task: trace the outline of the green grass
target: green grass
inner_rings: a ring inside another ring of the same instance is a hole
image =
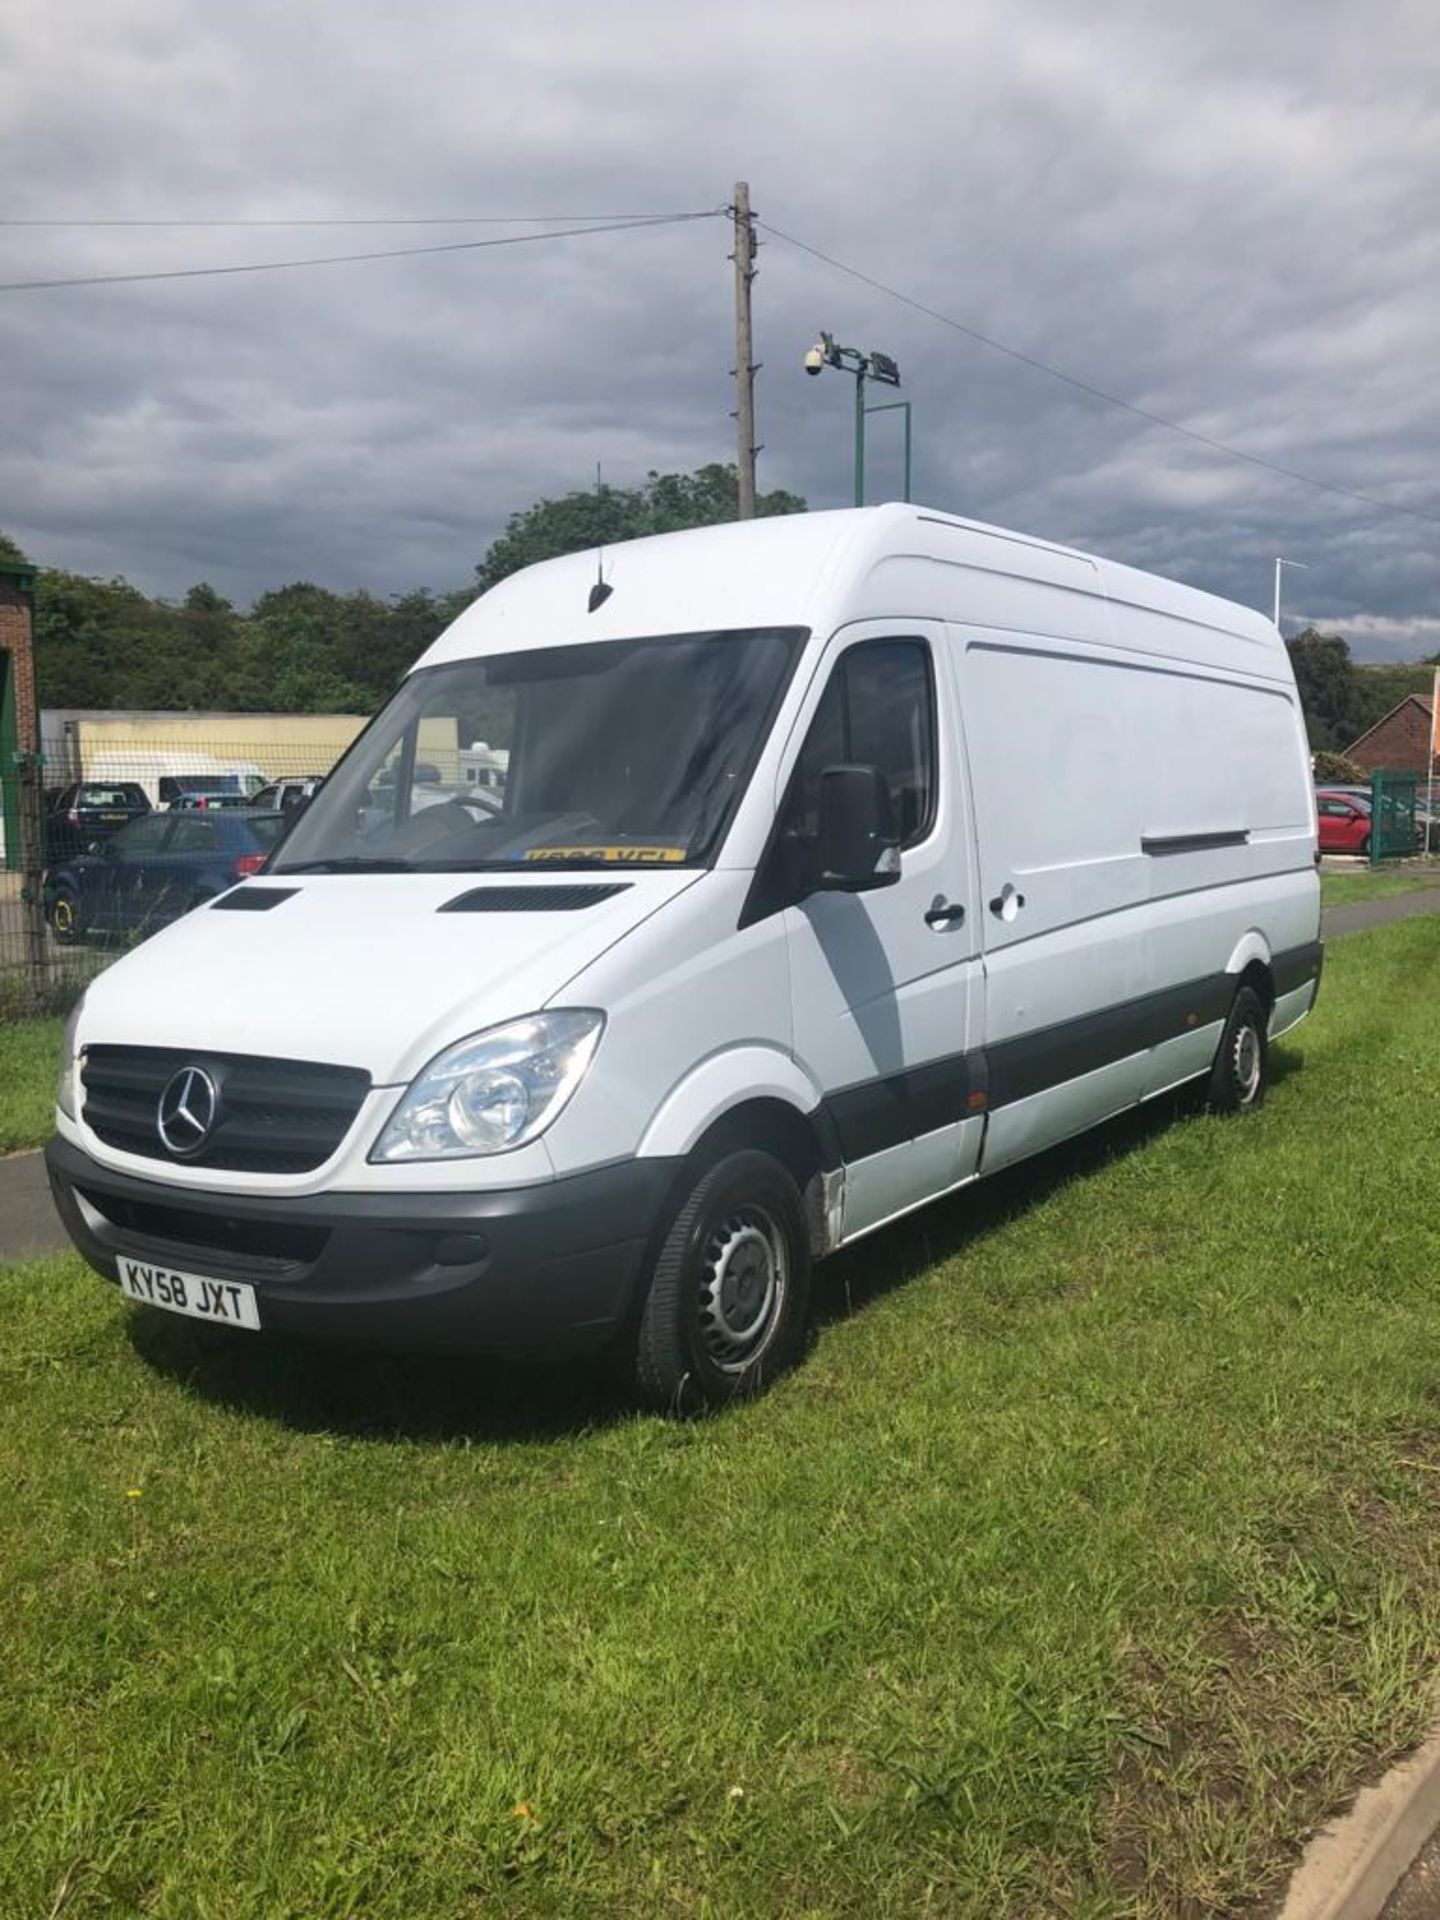
[[[1390,870],[1346,872],[1323,872],[1321,876],[1321,906],[1334,906],[1401,895],[1419,889],[1440,888],[1440,865],[1424,868],[1410,867]]]
[[[55,1018],[0,1024],[0,1155],[39,1145],[52,1132],[52,1119],[61,1039],[65,1021]]]
[[[1152,1111],[926,1212],[822,1269],[826,1312],[811,1359],[763,1402],[690,1426],[630,1415],[587,1375],[375,1358],[212,1335],[132,1308],[67,1256],[0,1272],[0,1913],[192,1920],[474,1920],[518,1916],[1047,1916],[1210,1920],[1277,1886],[1310,1825],[1421,1730],[1440,1644],[1440,1211],[1435,1208],[1440,930],[1426,919],[1355,936],[1331,951],[1319,1012],[1283,1050],[1268,1106],[1238,1124]]]

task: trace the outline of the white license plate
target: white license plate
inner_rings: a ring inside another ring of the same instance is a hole
[[[132,1299],[201,1320],[259,1331],[260,1319],[254,1288],[248,1284],[217,1280],[120,1255],[116,1257],[122,1291]]]

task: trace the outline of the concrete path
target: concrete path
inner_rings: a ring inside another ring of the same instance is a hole
[[[1440,913],[1440,888],[1426,888],[1395,896],[1327,908],[1322,911],[1322,935],[1327,940],[1393,921]]]
[[[0,1159],[0,1264],[25,1258],[69,1244],[54,1209],[41,1153],[36,1152]]]

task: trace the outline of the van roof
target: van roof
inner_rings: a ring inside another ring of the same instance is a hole
[[[643,538],[540,563],[506,579],[462,613],[416,664],[426,666],[483,654],[667,633],[786,626],[832,629],[853,620],[907,617],[1051,634],[1233,665],[1267,677],[1290,678],[1280,635],[1264,615],[1190,587],[1038,538],[913,505],[893,505],[780,516]],[[586,608],[599,573],[613,591],[592,614]]]

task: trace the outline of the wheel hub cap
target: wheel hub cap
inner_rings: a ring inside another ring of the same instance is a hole
[[[1259,1084],[1261,1069],[1261,1048],[1259,1036],[1253,1027],[1244,1026],[1236,1037],[1234,1055],[1234,1069],[1237,1086],[1243,1102],[1253,1099]]]
[[[751,1364],[772,1337],[783,1303],[787,1281],[785,1245],[781,1230],[762,1208],[746,1208],[724,1219],[706,1242],[701,1285],[700,1317],[703,1336],[714,1362],[724,1371],[739,1371]]]

